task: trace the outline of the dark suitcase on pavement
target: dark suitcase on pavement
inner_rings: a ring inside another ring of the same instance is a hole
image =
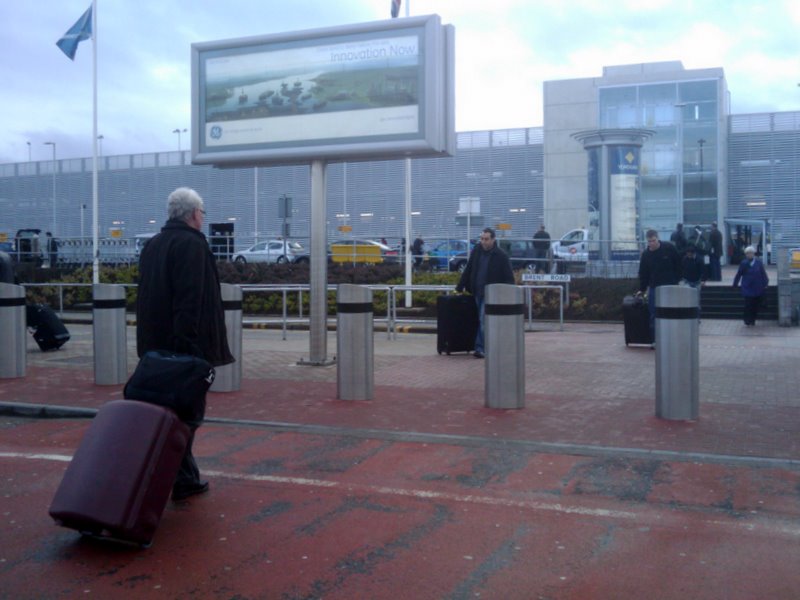
[[[633,344],[642,344],[649,345],[653,343],[652,333],[650,327],[650,322],[649,309],[647,303],[643,298],[634,296],[626,296],[623,300],[623,314],[625,337],[625,341],[626,345]]]
[[[440,355],[443,351],[448,355],[454,352],[469,352],[473,350],[478,327],[478,314],[475,297],[470,295],[442,295],[437,298],[437,351]]]
[[[26,318],[27,326],[33,330],[33,337],[42,351],[54,350],[59,348],[70,339],[70,334],[62,322],[53,310],[49,306],[41,304],[26,305]]]
[[[84,534],[124,541],[146,546],[150,545],[168,499],[190,435],[190,430],[171,410],[138,401],[114,400],[102,406],[90,425],[64,475],[48,512],[59,525],[74,529]]]

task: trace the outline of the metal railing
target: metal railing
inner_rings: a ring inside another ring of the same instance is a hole
[[[287,339],[288,326],[293,323],[308,324],[310,319],[304,312],[304,294],[310,293],[310,286],[306,284],[241,284],[243,295],[256,293],[281,294],[281,316],[253,316],[244,318],[243,323],[256,325],[281,322],[282,340]],[[399,317],[397,310],[397,293],[413,292],[437,292],[452,293],[456,290],[454,285],[366,285],[374,292],[384,292],[387,296],[386,317],[375,317],[375,323],[383,323],[386,329],[387,339],[396,339],[399,324],[428,323],[432,319],[420,319],[412,317]],[[557,285],[524,285],[518,286],[526,290],[525,299],[527,314],[525,325],[527,331],[532,330],[534,320],[533,315],[533,304],[531,291],[539,289],[544,290],[550,289],[559,291],[559,326],[563,331],[564,321],[565,287]],[[64,316],[64,290],[70,288],[92,287],[92,283],[23,283],[24,288],[55,288],[58,293],[58,307],[57,314]],[[297,316],[289,316],[289,294],[297,294]],[[328,293],[336,291],[337,285],[327,285]],[[136,284],[123,283],[124,288],[137,288]],[[325,320],[329,323],[335,323],[335,317],[329,317]],[[91,304],[88,300],[87,307]]]

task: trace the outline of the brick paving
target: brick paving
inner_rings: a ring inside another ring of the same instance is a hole
[[[708,320],[701,323],[700,352],[700,420],[696,423],[672,423],[654,419],[654,351],[646,347],[625,347],[619,324],[568,323],[561,332],[547,325],[526,334],[526,407],[519,411],[500,412],[483,409],[484,363],[467,354],[437,355],[433,334],[400,334],[392,341],[380,332],[375,335],[375,399],[367,404],[336,402],[336,366],[319,367],[297,366],[308,354],[308,333],[294,330],[283,341],[278,330],[244,330],[243,388],[239,392],[209,395],[209,416],[300,423],[483,436],[507,435],[519,440],[716,453],[800,459],[800,368],[800,328],[782,328],[768,321],[750,329],[737,322]],[[0,400],[94,407],[121,394],[121,386],[92,386],[92,331],[89,325],[72,324],[70,342],[57,353],[40,353],[31,339],[27,361],[35,382],[0,383]],[[128,328],[129,368],[135,367],[134,329]],[[328,332],[329,358],[336,354],[335,332]]]

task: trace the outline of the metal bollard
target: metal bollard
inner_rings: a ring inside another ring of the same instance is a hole
[[[23,286],[0,282],[0,378],[11,378],[24,377],[26,373],[26,362],[27,358],[26,333],[25,290]]]
[[[94,284],[93,289],[93,337],[95,385],[113,385],[125,383],[128,377],[127,356],[127,335],[125,286],[110,284]]]
[[[372,290],[363,286],[348,284],[339,284],[337,291],[337,398],[344,400],[369,400],[373,399],[374,377],[373,305],[372,300]]]
[[[242,304],[243,292],[240,286],[222,283],[220,284],[222,301],[224,311],[227,340],[231,352],[236,360],[232,364],[216,367],[216,377],[210,389],[213,392],[229,392],[241,390],[242,368]]]
[[[524,298],[523,290],[515,285],[505,284],[492,284],[485,287],[484,319],[485,359],[485,406],[489,408],[517,409],[523,408],[525,403]]]
[[[699,412],[699,289],[673,285],[656,287],[656,299],[655,328],[656,336],[656,416],[663,419],[680,420],[697,420]]]

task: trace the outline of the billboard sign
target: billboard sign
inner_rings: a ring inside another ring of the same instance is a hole
[[[447,154],[454,152],[453,75],[453,28],[441,25],[438,15],[425,16],[192,45],[192,161],[196,164],[238,165],[304,161],[314,159],[345,159]]]

